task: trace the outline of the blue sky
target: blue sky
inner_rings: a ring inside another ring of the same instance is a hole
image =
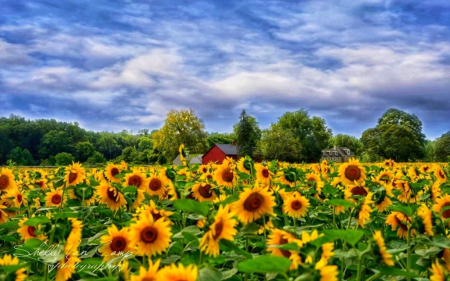
[[[230,132],[243,107],[258,120],[262,128],[266,128],[285,112],[304,108],[312,115],[323,117],[335,133],[345,133],[359,137],[364,130],[374,126],[382,113],[392,106],[415,114],[422,120],[427,138],[433,139],[450,130],[450,12],[450,0],[411,1],[352,0],[336,1],[277,1],[273,0],[233,1],[179,1],[33,0],[16,0],[0,3],[0,87],[1,117],[13,113],[29,118],[53,118],[63,121],[78,121],[82,127],[97,131],[116,131],[160,128],[168,110],[191,108],[203,119],[208,131]]]

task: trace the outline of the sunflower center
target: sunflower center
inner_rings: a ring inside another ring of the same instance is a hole
[[[158,232],[156,228],[152,226],[146,226],[141,232],[141,240],[145,242],[146,243],[151,243],[155,241],[156,240],[158,236]]]
[[[424,172],[427,172],[429,168],[430,167],[427,166],[423,167]]]
[[[291,252],[287,250],[281,250],[281,252],[285,258],[286,257],[289,258],[291,256]],[[282,237],[283,238],[280,238],[279,244],[282,245],[287,244],[288,242],[288,240]]]
[[[131,176],[128,180],[128,185],[139,187],[141,185],[142,181],[141,177],[138,176],[138,175],[135,175]]]
[[[363,196],[367,196],[368,192],[361,186],[356,186],[351,189],[351,191],[352,195]]]
[[[211,186],[210,184],[205,184],[207,185],[200,185],[199,189],[198,190],[201,196],[205,198],[209,198],[212,197]]]
[[[291,208],[295,210],[299,210],[302,206],[302,203],[298,200],[296,200],[291,203]]]
[[[157,191],[161,189],[162,185],[161,180],[157,178],[152,178],[150,182],[149,187],[152,191]]]
[[[31,226],[28,226],[27,230],[28,234],[32,237],[36,237],[35,230],[36,230],[35,227]]]
[[[126,241],[124,237],[120,237],[114,237],[110,245],[111,250],[118,252],[124,250],[126,246]]]
[[[153,211],[152,210],[151,214],[153,218],[154,221],[156,221],[161,218],[162,218],[162,215],[159,213],[157,213]]]
[[[42,188],[43,186],[43,182],[42,181],[38,181],[36,182],[35,183],[35,184]]]
[[[140,280],[144,281],[156,281],[154,278],[146,277]]]
[[[228,167],[226,168],[222,171],[222,179],[227,182],[232,182],[233,180],[233,170],[232,172],[231,168]]]
[[[23,197],[21,194],[18,194],[17,197],[16,196],[18,202],[21,203],[22,203]]]
[[[223,229],[223,224],[221,220],[220,222],[218,222],[215,226],[215,235],[213,236],[216,241],[217,239],[220,235],[221,234]]]
[[[9,181],[9,180],[8,176],[4,175],[1,175],[0,178],[0,190],[2,190],[8,187]]]
[[[115,176],[116,175],[120,173],[120,172],[118,168],[115,167],[111,169],[111,174],[114,178]]]
[[[353,165],[349,165],[345,170],[345,177],[350,180],[352,181],[356,180],[357,182],[361,177],[361,171],[358,167],[358,166]]]
[[[61,202],[61,195],[57,194],[56,194],[52,196],[51,201],[53,204],[60,204]]]
[[[266,168],[265,167],[262,171],[262,174],[264,178],[268,178],[269,176],[269,170]]]
[[[441,178],[445,178],[446,176],[442,170],[439,170],[439,175]]]
[[[205,173],[207,172],[207,168],[205,167],[204,166],[202,170],[204,174]]]
[[[112,187],[110,187],[109,189],[108,187],[107,194],[108,198],[115,202],[119,202],[119,193],[116,188]]]
[[[443,210],[442,215],[445,219],[450,218],[450,209],[444,211]],[[445,202],[447,203],[443,204],[441,208],[444,208],[450,206],[450,202]]]
[[[72,172],[72,170],[69,174],[69,183],[73,183],[77,178],[78,173],[76,172]]]
[[[244,203],[244,208],[245,210],[250,212],[254,212],[260,208],[260,207],[264,202],[264,197],[258,193],[253,193],[248,196]]]

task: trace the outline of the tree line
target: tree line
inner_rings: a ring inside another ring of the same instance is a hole
[[[203,120],[197,117],[193,110],[171,110],[167,115],[163,126],[158,130],[141,129],[135,134],[125,130],[118,133],[89,131],[80,127],[78,123],[59,122],[53,119],[28,120],[16,115],[0,118],[0,164],[33,165],[66,165],[74,161],[92,164],[102,164],[108,161],[119,162],[123,160],[134,164],[162,164],[169,163],[177,156],[179,145],[183,143],[191,155],[204,154],[214,143],[230,143],[235,142],[240,156],[248,155],[258,159],[313,163],[319,162],[322,156],[322,150],[336,146],[349,148],[361,161],[370,162],[392,159],[398,162],[416,161],[433,162],[450,160],[450,131],[433,141],[427,140],[422,131],[422,123],[417,116],[394,108],[386,111],[379,119],[375,127],[365,130],[359,139],[353,136],[342,134],[333,135],[323,118],[309,115],[307,111],[302,109],[297,111],[285,113],[267,129],[261,130],[256,119],[243,110],[230,133],[206,132]]]

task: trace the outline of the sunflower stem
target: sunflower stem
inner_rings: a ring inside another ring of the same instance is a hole
[[[200,255],[199,266],[200,268],[203,264],[204,255],[203,251],[200,250]]]
[[[376,279],[382,275],[380,272],[375,274],[374,275],[367,279],[367,281],[371,281]]]
[[[357,278],[356,281],[361,281],[362,271],[362,266],[364,258],[365,255],[371,251],[371,245],[370,242],[368,246],[359,256],[357,251],[354,247],[355,252],[358,257]]]
[[[63,207],[64,199],[64,198],[66,187],[66,183],[64,183],[62,196],[60,205],[59,209],[60,213]]]
[[[411,229],[412,229],[410,225],[407,232],[407,267],[406,269],[409,274],[411,267]],[[411,279],[411,277],[407,277],[407,280],[410,281]]]

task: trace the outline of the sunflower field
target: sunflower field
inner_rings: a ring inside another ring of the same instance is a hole
[[[313,280],[449,280],[450,260],[450,199],[449,168],[446,163],[396,163],[391,160],[376,164],[363,164],[352,158],[348,163],[292,164],[277,161],[254,163],[248,156],[237,161],[227,158],[220,164],[197,165],[186,162],[180,166],[133,167],[126,164],[109,164],[103,168],[86,168],[77,162],[63,168],[45,169],[12,167],[0,169],[0,281],[25,280],[103,280],[164,281]]]

